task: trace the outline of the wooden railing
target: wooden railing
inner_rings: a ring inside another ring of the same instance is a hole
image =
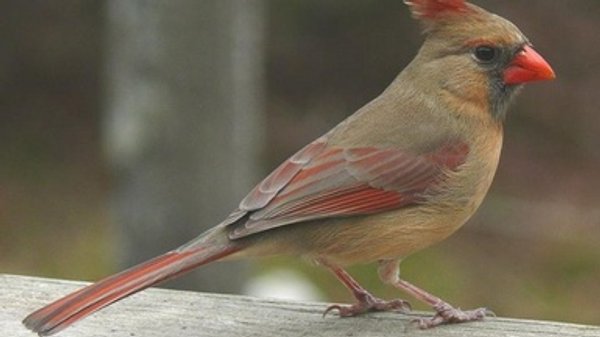
[[[553,322],[502,318],[488,318],[481,322],[444,326],[429,330],[420,330],[411,322],[414,318],[427,313],[415,313],[408,315],[393,313],[374,313],[357,317],[340,319],[335,315],[321,316],[327,304],[283,301],[239,296],[213,294],[152,288],[135,295],[97,313],[59,333],[56,337],[98,337],[102,336],[119,337],[230,337],[289,337],[293,336],[328,337],[392,337],[432,336],[445,337],[495,337],[499,336],[522,337],[585,337],[600,337],[600,327]],[[84,285],[80,282],[0,274],[0,335],[18,337],[35,335],[22,326],[20,322],[29,312]]]

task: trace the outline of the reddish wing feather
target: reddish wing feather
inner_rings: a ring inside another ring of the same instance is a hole
[[[434,185],[445,176],[445,170],[453,170],[463,163],[468,153],[468,146],[462,143],[449,143],[430,153],[423,155],[415,155],[393,149],[380,149],[372,147],[349,149],[325,148],[326,139],[321,138],[308,146],[278,168],[249,194],[239,207],[250,214],[244,225],[237,228],[230,234],[230,238],[235,239],[291,223],[335,216],[345,216],[376,213],[399,208],[419,201],[426,190]],[[303,165],[296,158],[302,158]]]
[[[282,164],[253,189],[240,203],[239,209],[243,211],[250,211],[262,208],[268,204],[275,195],[295,176],[302,170],[304,166],[325,149],[327,140],[325,136],[323,136],[306,146]]]

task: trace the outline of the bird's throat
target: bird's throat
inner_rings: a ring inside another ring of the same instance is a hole
[[[505,85],[500,78],[491,80],[489,87],[489,110],[493,118],[499,121],[504,121],[509,107],[523,87],[522,85]]]

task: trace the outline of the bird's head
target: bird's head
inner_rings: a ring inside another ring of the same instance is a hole
[[[438,86],[442,91],[466,101],[484,106],[494,117],[500,120],[505,116],[506,110],[511,100],[522,85],[528,82],[553,79],[555,75],[549,64],[533,49],[531,44],[521,31],[511,22],[463,0],[405,0],[415,18],[423,23],[426,39],[424,44],[415,60],[420,72],[426,73],[432,85]]]

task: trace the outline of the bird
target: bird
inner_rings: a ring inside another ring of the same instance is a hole
[[[482,320],[489,314],[486,308],[462,310],[401,278],[399,274],[400,261],[415,252],[442,241],[461,227],[480,206],[493,180],[501,153],[505,117],[509,106],[525,83],[555,79],[554,71],[522,32],[510,21],[464,0],[403,0],[423,28],[424,42],[414,58],[382,93],[326,133],[292,155],[256,186],[223,221],[180,247],[76,291],[31,313],[22,321],[26,327],[42,336],[54,334],[87,316],[130,295],[211,262],[278,255],[301,257],[330,270],[357,300],[354,304],[329,306],[325,312],[336,312],[344,318],[372,311],[410,311],[410,302],[400,299],[386,301],[371,294],[346,272],[347,265],[377,263],[379,276],[383,283],[399,289],[430,306],[435,315],[417,319],[415,324],[424,329],[446,324]]]

